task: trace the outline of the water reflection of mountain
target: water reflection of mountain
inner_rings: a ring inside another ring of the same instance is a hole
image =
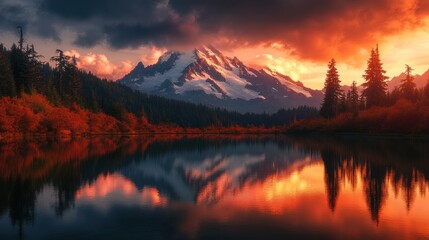
[[[110,138],[83,139],[61,142],[17,142],[0,145],[0,216],[8,214],[11,223],[20,227],[35,220],[35,205],[41,191],[49,185],[54,188],[56,194],[53,209],[59,217],[72,207],[76,200],[76,193],[85,185],[90,185],[101,175],[119,173],[132,181],[139,190],[149,187],[155,189],[172,201],[184,201],[200,204],[215,204],[226,194],[230,194],[240,190],[244,184],[251,185],[262,181],[277,174],[299,169],[315,161],[322,160],[324,165],[326,193],[329,207],[334,211],[345,180],[355,184],[358,178],[362,178],[363,188],[371,218],[377,222],[387,194],[387,185],[391,184],[394,188],[395,194],[403,196],[405,208],[411,208],[417,191],[424,192],[428,189],[429,171],[429,160],[428,140],[415,140],[372,138],[361,139],[349,137],[335,138],[261,137],[238,139],[210,139],[198,138],[162,139]]]
[[[182,140],[180,144],[161,143],[153,148],[158,148],[165,144],[169,146],[167,151],[163,150],[161,154],[153,154],[151,146],[147,150],[147,156],[141,161],[136,161],[121,169],[121,173],[130,179],[141,189],[146,186],[156,187],[163,194],[174,200],[213,203],[226,192],[232,192],[238,189],[245,183],[260,181],[277,172],[284,171],[300,162],[308,163],[307,153],[293,150],[291,144],[283,140],[281,147],[274,141],[269,139],[254,141],[250,140],[238,141],[226,140],[222,142],[212,141],[205,139]]]

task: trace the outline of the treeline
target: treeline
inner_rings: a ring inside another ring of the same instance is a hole
[[[48,62],[41,61],[42,57],[35,49],[33,45],[24,46],[22,38],[18,45],[14,44],[9,50],[0,43],[0,97],[21,98],[26,95],[40,94],[44,96],[53,107],[64,107],[74,113],[77,108],[93,113],[103,113],[114,118],[120,122],[129,121],[130,113],[137,119],[147,119],[149,123],[175,126],[185,128],[229,127],[233,126],[250,127],[258,126],[268,128],[285,125],[297,120],[317,115],[319,110],[309,107],[301,107],[285,110],[281,110],[274,114],[260,114],[229,112],[223,109],[214,109],[204,106],[174,100],[170,100],[156,96],[150,96],[104,79],[100,79],[91,73],[78,69],[75,57],[66,55],[62,50],[56,49],[56,55],[50,58]],[[14,112],[3,110],[1,118],[13,117]],[[24,131],[21,127],[14,126]],[[21,103],[15,99],[15,103]]]
[[[232,112],[219,108],[213,109],[202,105],[198,105],[182,101],[168,99],[157,96],[149,95],[133,90],[128,87],[106,80],[101,80],[92,74],[81,71],[82,89],[82,95],[85,108],[95,112],[101,111],[120,119],[123,112],[128,111],[140,116],[146,116],[148,121],[154,124],[174,124],[186,128],[201,128],[211,126],[218,126],[227,127],[237,125],[245,127],[256,126],[273,127],[286,125],[296,120],[317,116],[320,113],[318,109],[311,107],[303,106],[291,109],[282,109],[273,114],[261,114],[249,113],[243,114],[236,112]]]
[[[417,89],[412,73],[412,69],[409,65],[405,65],[406,70],[404,79],[402,79],[401,85],[390,92],[387,89],[387,78],[381,62],[378,47],[372,49],[363,78],[366,81],[362,84],[363,88],[360,94],[355,81],[348,92],[341,91],[341,82],[334,58],[329,63],[325,83],[325,95],[320,114],[323,118],[308,119],[297,123],[290,127],[289,131],[304,132],[361,132],[384,133],[429,133],[429,87],[428,83],[423,89]]]

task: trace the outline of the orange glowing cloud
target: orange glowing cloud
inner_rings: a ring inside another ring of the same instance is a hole
[[[100,200],[109,196],[116,195],[122,198],[136,199],[137,203],[147,206],[165,206],[168,201],[166,197],[161,195],[159,191],[155,188],[149,187],[144,187],[140,192],[137,188],[134,183],[129,180],[121,175],[117,174],[110,174],[105,176],[103,175],[99,176],[93,183],[83,186],[76,194],[76,200],[91,199],[91,200],[96,199]]]
[[[114,175],[99,176],[95,182],[91,184],[86,185],[79,190],[76,194],[76,199],[88,198],[89,199],[99,198],[103,198],[114,192],[120,192],[124,196],[129,196],[135,193],[137,190],[134,184],[130,181],[119,175],[112,174]]]
[[[90,52],[84,55],[81,54],[75,50],[70,50],[65,52],[65,55],[71,56],[75,56],[77,60],[77,64],[78,68],[91,72],[101,78],[105,78],[109,80],[116,80],[121,78],[128,73],[133,69],[133,65],[131,61],[127,60],[120,62],[122,63],[116,64],[112,63],[107,57],[106,55],[102,54],[95,54]]]
[[[141,60],[144,64],[146,66],[154,64],[158,61],[159,57],[161,57],[166,51],[167,53],[167,49],[163,48],[150,47],[148,48],[143,50],[144,54],[141,56]]]
[[[251,65],[257,68],[261,68],[264,66],[266,66],[272,70],[289,76],[293,79],[300,79],[301,76],[309,72],[307,67],[300,62],[294,59],[287,59],[283,57],[274,57],[273,55],[265,53],[266,54],[260,54],[256,55],[254,59],[251,60]]]
[[[404,239],[425,238],[429,235],[427,224],[429,213],[427,206],[427,196],[420,191],[415,193],[411,209],[407,210],[404,200],[394,194],[395,190],[391,182],[387,183],[387,190],[386,199],[380,211],[380,220],[375,224],[371,219],[371,215],[365,194],[365,177],[357,169],[356,176],[356,181],[353,185],[350,179],[343,179],[340,184],[340,188],[335,211],[331,210],[328,203],[325,181],[325,167],[323,163],[319,162],[305,166],[301,169],[285,174],[281,172],[274,174],[262,182],[253,183],[249,182],[245,183],[243,187],[227,194],[214,205],[201,206],[186,218],[181,227],[182,231],[193,237],[193,233],[188,229],[197,229],[207,222],[215,222],[240,228],[241,224],[248,226],[258,221],[259,226],[264,224],[268,219],[270,227],[278,223],[282,230],[291,232],[298,230],[301,237],[303,232],[309,229],[325,229],[329,232],[337,234],[345,238],[354,238],[363,239],[366,233],[370,233],[370,236],[387,236],[394,239]],[[259,213],[270,214],[270,218],[260,217]],[[398,196],[406,194],[401,189]],[[351,222],[356,223],[350,228]]]

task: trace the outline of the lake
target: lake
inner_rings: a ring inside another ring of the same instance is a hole
[[[144,137],[114,138],[109,137],[55,140],[27,140],[0,144],[0,239],[286,239],[380,239],[421,239],[429,237],[429,140],[421,139],[371,137],[249,136],[210,136],[206,137],[157,135]]]

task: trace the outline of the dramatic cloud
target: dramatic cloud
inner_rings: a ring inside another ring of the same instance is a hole
[[[269,54],[258,54],[255,58],[250,60],[253,66],[258,69],[267,66],[272,70],[276,71],[289,76],[293,79],[300,79],[301,75],[308,73],[308,69],[301,63],[295,60],[291,59],[286,59],[282,57],[274,57]]]
[[[14,25],[21,24],[26,26],[39,36],[56,40],[60,39],[60,29],[65,28],[75,33],[76,37],[73,41],[79,47],[91,47],[101,44],[106,44],[114,49],[135,48],[143,46],[154,46],[164,48],[183,48],[203,44],[212,43],[223,48],[251,47],[256,45],[278,43],[286,51],[298,58],[319,61],[325,61],[333,56],[351,61],[363,49],[367,49],[390,36],[428,25],[429,5],[427,0],[275,0],[269,2],[257,0],[165,0],[161,1],[145,0],[95,0],[91,1],[81,0],[62,0],[11,1],[3,0],[0,4],[0,28],[4,29]]]
[[[146,66],[154,64],[158,61],[159,57],[161,57],[166,51],[167,53],[167,49],[161,48],[160,49],[158,48],[152,47],[147,50],[143,52],[145,52],[143,56],[142,55],[141,60],[144,64]]]
[[[370,0],[298,0],[275,0],[268,3],[261,1],[230,1],[226,0],[212,1],[191,1],[173,0],[169,2],[181,15],[196,14],[197,21],[201,29],[208,29],[213,32],[218,32],[222,36],[227,36],[235,46],[245,43],[254,44],[277,42],[281,43],[294,54],[302,58],[318,60],[325,60],[330,57],[337,56],[344,58],[359,53],[360,49],[369,47],[393,34],[422,26],[427,18],[428,7],[424,0],[380,0],[376,1]]]
[[[132,70],[133,66],[130,61],[124,61],[117,65],[116,65],[109,61],[105,55],[101,54],[87,53],[86,55],[82,55],[75,50],[65,51],[65,55],[71,56],[75,56],[77,60],[77,64],[78,68],[91,72],[102,78],[105,78],[111,80],[116,80],[121,78]]]

